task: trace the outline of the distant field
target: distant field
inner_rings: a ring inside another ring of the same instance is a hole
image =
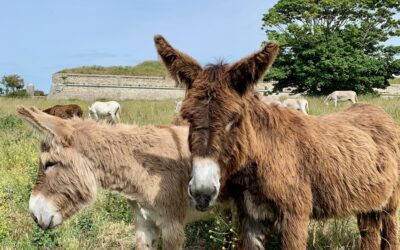
[[[35,225],[28,212],[28,199],[36,177],[37,169],[39,141],[35,135],[15,114],[15,105],[36,106],[42,109],[56,104],[71,103],[78,103],[83,109],[87,117],[87,106],[91,103],[82,101],[61,101],[41,99],[16,99],[0,98],[0,249],[133,249],[135,224],[133,215],[126,201],[118,195],[112,195],[102,191],[96,202],[73,217],[57,229],[44,232]],[[309,237],[308,249],[357,249],[357,243],[359,238],[354,218],[340,220],[332,220],[325,222],[310,222]],[[153,124],[169,124],[173,116],[174,100],[158,101],[131,101],[121,101],[122,111],[122,121],[126,123],[135,123],[140,125]],[[237,231],[232,222],[217,215],[217,219],[190,224],[186,229],[187,241],[186,246],[202,245],[204,249],[221,249],[225,236],[224,232],[228,229],[232,229],[235,235]],[[384,99],[366,96],[360,96],[359,101],[376,104],[384,109],[400,124],[400,99]],[[339,111],[351,105],[345,102],[337,107],[323,105],[323,98],[309,97],[311,114],[318,115]],[[276,249],[277,238],[272,238],[271,243],[271,249]]]
[[[66,73],[87,74],[93,74],[116,75],[121,75],[144,76],[166,76],[166,71],[165,66],[159,61],[146,61],[134,66],[116,66],[106,67],[94,65],[92,66],[86,66],[61,70],[59,73]]]
[[[394,78],[389,80],[390,84],[400,84],[400,78]]]

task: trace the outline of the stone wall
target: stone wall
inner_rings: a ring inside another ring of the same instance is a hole
[[[76,99],[89,100],[91,101],[101,99],[115,100],[132,99],[173,99],[182,98],[185,92],[184,89],[178,88],[175,87],[175,83],[171,78],[159,77],[126,76],[120,75],[104,75],[84,74],[54,73],[52,79],[52,85],[47,99]],[[264,89],[263,83],[260,83],[259,88]]]
[[[112,100],[135,99],[170,99],[183,97],[184,93],[184,89],[175,88],[175,84],[172,79],[161,77],[149,77],[129,76],[80,74],[58,73],[54,73],[52,80],[52,85],[48,97],[50,99],[80,99],[85,100],[108,99]]]

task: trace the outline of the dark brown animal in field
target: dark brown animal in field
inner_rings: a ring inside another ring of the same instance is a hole
[[[181,115],[180,114],[180,113],[176,114],[175,115],[171,123],[172,125],[181,126],[189,126],[189,124],[187,120],[183,119]]]
[[[188,191],[198,210],[205,210],[214,205],[221,189],[225,187],[229,178],[236,176],[237,182],[241,183],[247,197],[244,201],[244,209],[257,221],[275,219],[279,227],[281,249],[306,249],[307,227],[310,217],[315,219],[338,218],[353,215],[357,216],[362,249],[398,249],[397,226],[396,212],[399,204],[399,130],[392,118],[381,109],[372,105],[356,104],[340,113],[318,117],[314,116],[305,116],[295,111],[274,105],[264,105],[254,90],[254,86],[274,61],[279,51],[279,46],[273,42],[269,42],[259,51],[233,64],[210,65],[203,69],[195,60],[173,48],[162,36],[156,36],[155,41],[157,49],[168,70],[176,81],[188,89],[182,105],[181,115],[190,122],[189,139],[193,169]]]
[[[73,104],[68,104],[66,105],[56,105],[52,107],[48,108],[42,111],[44,112],[51,115],[59,117],[65,119],[69,119],[75,117],[73,116],[82,117],[83,113],[81,108],[79,105]]]

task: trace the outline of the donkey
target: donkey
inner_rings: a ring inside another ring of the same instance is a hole
[[[303,98],[288,98],[290,99],[285,99],[282,103],[283,106],[285,107],[294,109],[302,112],[306,115],[308,114],[309,110],[309,105],[307,100]]]
[[[90,118],[94,118],[95,120],[99,120],[100,117],[111,116],[112,122],[117,123],[120,119],[121,107],[119,103],[115,101],[110,101],[108,102],[96,102],[92,104],[89,108],[89,116]]]
[[[83,113],[81,108],[79,105],[73,104],[69,104],[67,105],[56,105],[49,108],[42,110],[46,113],[55,116],[65,119],[69,119],[75,117],[73,116],[82,117]]]
[[[181,126],[187,126],[189,125],[186,119],[185,121],[181,116],[180,111],[182,103],[182,100],[179,101],[175,101],[176,106],[175,107],[174,116],[171,123],[172,125]]]
[[[18,107],[18,113],[44,136],[40,150],[39,170],[35,186],[29,201],[29,209],[33,218],[41,228],[46,229],[56,227],[75,213],[95,200],[99,187],[120,193],[128,199],[132,205],[136,215],[136,249],[157,249],[159,234],[161,230],[165,249],[181,249],[184,241],[184,226],[186,222],[207,217],[211,215],[198,212],[190,205],[190,200],[187,194],[187,185],[190,179],[191,168],[187,143],[188,127],[157,127],[153,126],[143,127],[119,124],[113,126],[109,124],[76,118],[65,120],[48,115],[35,108]]]
[[[307,228],[310,217],[316,219],[341,218],[352,215],[357,215],[362,249],[398,249],[396,212],[399,204],[399,189],[400,141],[398,128],[389,115],[379,108],[372,105],[356,104],[340,113],[318,117],[303,115],[293,110],[273,105],[264,105],[253,88],[274,61],[279,51],[279,45],[274,42],[268,42],[257,52],[230,65],[225,64],[213,65],[202,68],[194,59],[172,47],[162,36],[156,35],[155,42],[158,52],[171,75],[180,84],[188,89],[182,105],[181,115],[190,122],[189,135],[189,145],[193,167],[191,179],[188,186],[188,193],[196,207],[203,211],[208,209],[214,205],[220,192],[226,185],[229,178],[233,175],[242,180],[249,198],[245,206],[252,213],[254,220],[274,219],[278,226],[280,235],[280,245],[282,249],[306,249]]]
[[[357,102],[357,95],[355,91],[334,91],[325,98],[324,101],[324,103],[328,106],[330,101],[334,101],[335,107],[337,107],[337,103],[340,102],[349,101],[353,104]]]
[[[180,112],[181,107],[182,103],[182,100],[177,101],[176,99],[175,104],[175,111],[174,112],[175,114]]]
[[[269,95],[267,96],[260,96],[261,100],[268,105],[274,105],[272,104],[278,105],[282,105],[282,104],[280,100],[278,95]]]
[[[157,249],[160,231],[162,233],[164,249],[181,249],[184,241],[184,225],[188,222],[212,217],[210,213],[201,213],[194,209],[187,193],[187,185],[190,179],[191,167],[187,140],[188,127],[165,126],[159,127],[154,126],[142,127],[119,124],[115,126],[105,123],[97,123],[91,120],[74,119],[64,120],[46,114],[35,108],[18,107],[18,113],[40,133],[44,138],[41,144],[39,170],[35,186],[29,201],[29,208],[32,216],[41,228],[48,229],[57,226],[84,207],[94,201],[100,188],[117,192],[126,197],[134,210],[136,218],[136,250]],[[254,224],[242,232],[248,246],[262,245],[263,238],[262,232],[268,229],[262,224]],[[233,203],[226,195],[221,197],[218,208],[225,213],[229,213]],[[243,186],[236,178],[231,178],[229,186],[236,192]],[[243,197],[237,204],[243,207],[245,200],[252,198],[244,192]],[[247,217],[247,212],[243,210],[244,224],[253,219]],[[225,192],[231,192],[228,187]]]

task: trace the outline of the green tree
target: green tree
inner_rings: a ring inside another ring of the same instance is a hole
[[[24,81],[19,75],[15,74],[13,75],[11,75],[3,76],[1,83],[4,87],[5,89],[5,93],[7,94],[11,92],[15,92],[23,88],[24,86]]]
[[[281,53],[265,80],[278,80],[275,86],[276,91],[286,87],[296,87],[297,92],[307,91],[312,94],[325,93],[340,89],[342,90],[349,89],[362,93],[371,92],[375,87],[380,88],[388,86],[393,73],[400,73],[400,60],[396,59],[396,55],[400,53],[400,46],[386,46],[382,44],[391,37],[400,35],[400,21],[396,15],[400,10],[400,0],[389,0],[385,1],[369,0],[279,0],[277,4],[266,13],[263,18],[263,28],[267,34],[269,39],[276,40],[281,44]]]

